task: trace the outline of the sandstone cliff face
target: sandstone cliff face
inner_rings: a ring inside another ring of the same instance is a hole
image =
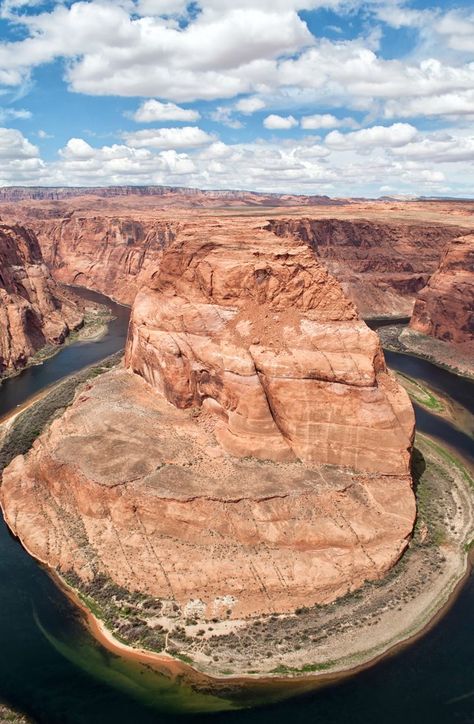
[[[63,218],[52,220],[31,220],[38,234],[45,260],[58,281],[94,289],[124,303],[131,304],[138,290],[148,275],[149,269],[155,269],[161,257],[163,248],[174,239],[181,224],[167,221],[139,220],[127,218],[111,218],[107,216],[85,217],[74,214],[69,214]]]
[[[410,324],[412,329],[444,341],[458,344],[474,342],[474,235],[470,234],[451,241],[442,257],[438,268],[429,281],[427,285],[418,295]]]
[[[32,232],[20,226],[8,226],[1,224],[0,229],[0,375],[22,367],[34,353],[47,344],[61,344],[70,331],[82,323],[82,316],[73,299],[60,289],[51,277],[42,257],[38,241]]]
[[[0,498],[8,524],[33,554],[65,573],[71,569],[87,581],[101,572],[120,584],[178,604],[183,615],[224,618],[292,611],[299,606],[329,601],[371,579],[379,578],[397,561],[409,539],[417,512],[408,468],[415,421],[408,397],[387,371],[377,337],[359,319],[352,303],[302,240],[279,240],[255,224],[250,235],[247,221],[219,224],[185,224],[163,255],[162,263],[134,303],[126,356],[127,369],[108,372],[79,392],[74,403],[35,443],[29,455],[18,457],[4,472]]]
[[[183,197],[176,197],[182,205],[178,213],[170,211],[176,196],[125,196],[116,198],[74,197],[68,201],[38,202],[30,207],[20,203],[2,207],[9,218],[20,218],[38,234],[44,257],[54,276],[60,281],[89,287],[129,304],[159,263],[164,249],[176,238],[182,225],[200,218],[204,228],[221,218],[198,209],[192,211],[184,204]],[[338,280],[363,317],[392,316],[411,316],[416,295],[436,269],[446,244],[452,239],[467,232],[460,227],[430,223],[399,223],[362,219],[301,217],[301,209],[294,208],[286,219],[269,220],[262,216],[262,224],[277,236],[288,238],[295,236],[309,244],[316,256]],[[250,205],[252,201],[229,195],[220,197],[219,204],[227,204],[226,221],[231,229],[238,220],[231,208],[233,202]],[[253,219],[248,216],[248,231],[252,233]]]
[[[440,257],[449,241],[463,233],[460,227],[434,224],[381,223],[369,220],[317,219],[316,218],[271,220],[268,228],[280,236],[296,235],[307,242],[329,270],[341,283],[345,292],[356,305],[361,315],[365,317],[382,316],[410,316],[416,294],[423,288],[437,267]]]
[[[404,394],[387,373],[378,338],[358,319],[355,308],[344,296],[340,286],[317,261],[309,248],[298,241],[278,241],[272,233],[259,229],[240,229],[227,223],[207,230],[189,227],[165,253],[160,268],[147,287],[138,294],[133,310],[125,364],[141,375],[173,404],[181,409],[204,405],[217,413],[223,421],[218,430],[219,439],[230,454],[250,454],[264,459],[295,460],[351,466],[369,472],[384,472],[388,463],[394,473],[407,473],[413,427],[412,412]]]

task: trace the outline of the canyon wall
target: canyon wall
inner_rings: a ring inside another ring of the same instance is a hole
[[[150,269],[155,269],[162,255],[163,248],[174,239],[181,223],[165,219],[141,219],[103,216],[83,216],[71,213],[61,219],[33,219],[29,221],[38,234],[45,260],[57,280],[66,283],[94,289],[123,303],[131,304],[137,292],[147,277]]]
[[[268,228],[281,237],[295,235],[306,241],[332,274],[340,281],[348,297],[354,301],[361,315],[367,318],[377,316],[411,316],[415,296],[426,284],[437,268],[441,256],[450,241],[465,232],[461,227],[428,223],[398,223],[369,220],[323,219],[288,219],[271,220]]]
[[[62,289],[52,278],[43,260],[38,241],[34,233],[23,227],[0,224],[0,376],[23,367],[34,354],[47,344],[56,345],[62,343],[71,330],[77,328],[82,322],[83,316],[74,299]]]
[[[324,265],[341,283],[345,292],[364,317],[391,316],[411,316],[415,296],[426,284],[436,269],[447,242],[464,232],[460,227],[429,224],[398,224],[352,219],[310,219],[297,217],[278,220],[261,220],[275,236],[286,238],[297,237],[306,242]],[[48,213],[28,214],[25,220],[38,234],[45,259],[57,279],[63,282],[88,286],[126,303],[132,303],[136,293],[159,262],[164,248],[173,240],[183,224],[192,221],[189,211],[182,209],[178,216],[158,211],[153,215],[138,210],[127,215],[113,215],[109,209],[102,214],[50,208]],[[219,216],[202,215],[202,222],[205,227],[211,220],[220,223]],[[234,218],[230,215],[228,224],[232,227]]]
[[[406,394],[386,368],[377,336],[359,319],[354,306],[301,238],[281,239],[252,221],[201,222],[181,227],[135,300],[126,352],[126,367],[100,376],[79,390],[72,406],[43,433],[27,456],[20,456],[5,470],[0,496],[7,523],[33,554],[64,573],[72,570],[86,581],[102,573],[120,585],[161,599],[164,607],[175,604],[183,617],[224,619],[294,611],[297,607],[330,601],[370,580],[380,578],[393,566],[408,545],[416,514],[410,474],[410,455],[414,431],[413,410]]]
[[[474,235],[470,234],[451,241],[444,252],[437,270],[431,277],[426,287],[418,294],[410,324],[411,328],[424,334],[429,335],[446,342],[457,344],[472,343],[474,339]]]

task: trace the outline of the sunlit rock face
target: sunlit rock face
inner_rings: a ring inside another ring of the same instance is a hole
[[[83,317],[73,298],[67,294],[53,281],[47,268],[44,263],[37,239],[33,232],[23,227],[0,224],[0,376],[23,367],[36,352],[47,344],[61,344],[71,330],[81,324]]]
[[[331,601],[366,581],[382,577],[401,556],[410,538],[416,514],[409,467],[415,420],[409,399],[387,370],[377,337],[359,318],[354,307],[302,239],[279,239],[256,223],[187,222],[164,251],[160,264],[137,296],[133,309],[124,368],[102,375],[79,391],[72,406],[38,439],[29,455],[16,458],[4,473],[1,500],[8,523],[32,553],[62,572],[73,570],[86,581],[101,572],[120,584],[177,603],[182,613],[205,618],[226,618],[295,611],[296,607]]]
[[[358,318],[354,305],[344,296],[339,284],[314,257],[307,245],[297,240],[279,240],[263,229],[234,228],[188,229],[166,252],[158,272],[138,295],[134,306],[126,355],[126,365],[141,376],[178,408],[202,407],[215,413],[218,423],[216,435],[229,454],[275,460],[338,465],[371,472],[407,473],[413,430],[413,412],[405,394],[388,374],[377,336]]]

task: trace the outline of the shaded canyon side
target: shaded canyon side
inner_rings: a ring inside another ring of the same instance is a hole
[[[79,327],[83,321],[83,314],[77,300],[53,280],[44,262],[37,238],[32,231],[21,226],[0,225],[0,376],[8,374],[25,366],[33,355],[47,345],[60,345],[71,331]]]

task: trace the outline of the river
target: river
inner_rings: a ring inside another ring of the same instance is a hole
[[[51,724],[167,724],[189,720],[190,714],[182,714],[183,708],[199,707],[199,702],[175,682],[112,654],[99,645],[86,630],[77,611],[44,571],[11,535],[2,520],[0,529],[0,699],[31,716],[36,723]],[[244,710],[192,714],[192,722],[200,724],[369,724],[474,724],[474,578],[472,574],[455,603],[437,625],[415,643],[371,668],[341,682],[283,702]],[[83,292],[85,297],[109,304],[115,317],[105,338],[97,342],[82,343],[67,347],[42,365],[30,368],[0,387],[0,417],[40,390],[61,378],[122,348],[125,340],[129,310],[95,293]],[[391,352],[386,354],[390,366],[426,381],[466,406],[473,404],[473,384],[421,360]],[[417,407],[418,429],[435,435],[465,456],[472,455],[472,440],[445,421]]]

